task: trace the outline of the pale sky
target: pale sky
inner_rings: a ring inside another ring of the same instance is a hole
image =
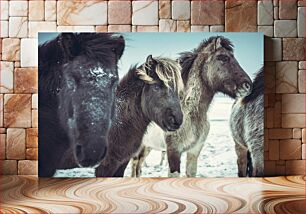
[[[179,52],[189,51],[197,47],[201,41],[210,37],[219,35],[228,38],[234,45],[234,54],[243,69],[253,78],[255,73],[260,69],[263,64],[264,50],[264,38],[262,33],[208,33],[204,32],[184,33],[160,33],[120,33],[125,37],[126,47],[124,53],[119,63],[119,75],[121,77],[127,72],[131,65],[138,63],[142,64],[148,55],[169,57],[172,58],[177,58]],[[59,33],[39,33],[39,44],[56,37]]]

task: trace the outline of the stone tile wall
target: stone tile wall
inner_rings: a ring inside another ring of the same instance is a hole
[[[305,57],[305,1],[289,0],[195,0],[133,0],[111,0],[107,1],[99,0],[62,0],[58,1],[50,0],[43,1],[37,0],[1,0],[0,45],[0,73],[0,165],[2,174],[37,174],[38,131],[37,116],[37,31],[50,32],[63,31],[105,32],[109,31],[118,32],[128,31],[137,32],[199,32],[235,32],[246,31],[263,32],[267,36],[265,40],[265,79],[266,83],[265,110],[265,167],[267,176],[282,175],[305,174],[306,142],[305,116],[306,112],[305,103],[305,72],[306,68]]]

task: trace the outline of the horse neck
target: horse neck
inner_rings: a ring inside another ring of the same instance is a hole
[[[193,111],[205,117],[207,117],[207,112],[211,103],[216,92],[207,84],[207,82],[202,79],[199,72],[203,71],[202,70],[200,65],[198,66],[194,66],[191,70],[189,74],[188,80],[186,84],[185,89],[186,93],[185,98],[188,98],[192,100],[192,104],[191,108],[188,109],[191,111]]]
[[[137,130],[137,133],[144,133],[150,121],[145,115],[141,107],[141,99],[142,89],[138,88],[136,90],[132,88],[127,87],[126,90],[129,90],[117,94],[117,102],[118,104],[117,109],[120,109],[119,116],[118,120],[126,121],[127,130],[133,129]]]

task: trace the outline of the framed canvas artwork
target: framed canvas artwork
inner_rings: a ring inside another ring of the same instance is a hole
[[[39,33],[39,177],[46,177],[248,177],[264,176],[264,110],[263,33]]]

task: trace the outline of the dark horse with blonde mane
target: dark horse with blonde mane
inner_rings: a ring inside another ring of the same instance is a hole
[[[165,131],[169,132],[177,130],[182,123],[183,117],[180,103],[179,94],[183,87],[183,83],[181,78],[179,62],[166,58],[153,58],[150,54],[144,64],[132,67],[119,83],[116,95],[116,111],[113,123],[109,132],[108,139],[109,146],[106,157],[96,171],[96,176],[108,177],[111,176],[120,177],[124,175],[124,171],[129,161],[140,149],[143,136],[150,122],[153,121]]]
[[[64,169],[78,167],[93,167],[98,165],[105,156],[107,148],[107,136],[114,110],[114,106],[115,90],[119,81],[117,63],[123,53],[125,45],[123,37],[107,33],[81,33],[77,34],[69,33],[62,33],[53,40],[39,46],[39,177],[49,177],[54,175],[56,169]]]
[[[239,177],[244,177],[248,176],[253,177],[264,176],[264,71],[262,67],[261,69],[257,74],[253,82],[253,88],[252,93],[245,97],[241,99],[237,99],[234,104],[232,110],[230,121],[230,125],[232,133],[233,138],[235,142],[235,147],[236,153],[238,157],[237,161],[238,167],[238,173]]]

